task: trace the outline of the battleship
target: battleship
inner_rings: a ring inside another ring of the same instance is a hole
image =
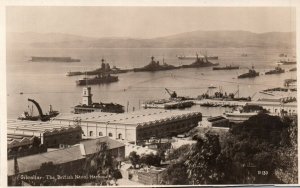
[[[179,68],[194,68],[207,67],[216,66],[220,64],[218,63],[212,63],[209,61],[208,60],[206,56],[204,58],[200,58],[197,53],[196,56],[196,61],[194,63],[187,65],[183,65]]]
[[[164,58],[163,60],[163,64],[161,65],[159,61],[155,61],[153,55],[151,58],[151,62],[147,65],[143,67],[139,68],[134,68],[133,71],[136,72],[149,72],[147,71],[152,72],[158,71],[171,70],[179,68],[172,65],[168,65],[168,64],[164,62]]]
[[[104,73],[113,74],[125,73],[131,70],[125,70],[118,68],[115,66],[114,66],[111,68],[109,63],[104,63],[105,60],[102,57],[101,62],[102,62],[101,67],[95,70],[83,72],[79,71],[73,71],[75,72],[70,71],[66,73],[66,76],[71,76],[84,75],[96,75]]]
[[[278,66],[279,67],[274,67],[276,68],[265,73],[266,75],[275,74],[280,74],[285,72],[285,70]]]
[[[213,67],[212,71],[213,70],[230,70],[239,69],[239,66],[234,66],[228,65],[230,66],[220,67]]]
[[[72,111],[76,114],[87,113],[94,112],[98,112],[117,113],[124,113],[124,106],[114,103],[105,103],[99,102],[101,103],[96,103],[92,102],[92,100],[91,87],[84,87],[83,90],[82,100],[82,104],[81,104],[74,106],[74,111]]]
[[[255,68],[253,66],[252,69],[249,69],[248,73],[245,73],[238,76],[238,78],[253,78],[257,76],[259,76],[259,72],[257,72],[253,69]]]
[[[104,84],[108,83],[117,82],[118,80],[118,76],[112,76],[109,74],[100,74],[92,78],[85,77],[82,79],[76,81],[76,84],[79,85],[87,85]]]
[[[180,55],[176,57],[181,60],[196,60],[197,59],[197,55],[195,56],[190,56]],[[206,56],[208,60],[218,60],[218,56]],[[201,58],[205,58],[205,56],[203,55],[201,56],[199,57]]]
[[[70,57],[42,57],[32,56],[30,61],[35,62],[80,62],[80,59],[74,59]]]

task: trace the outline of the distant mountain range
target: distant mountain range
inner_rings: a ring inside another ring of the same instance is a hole
[[[22,33],[7,33],[7,48],[19,47],[24,48],[28,47],[35,48],[203,48],[226,47],[263,47],[278,48],[276,47],[285,48],[294,48],[296,43],[296,32],[278,32],[256,33],[245,31],[192,31],[168,36],[149,39],[127,38],[100,38],[86,37],[67,34],[55,33],[34,33],[30,32]]]

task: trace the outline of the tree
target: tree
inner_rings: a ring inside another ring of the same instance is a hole
[[[291,125],[286,132],[286,134],[282,134],[288,137],[287,138],[286,145],[289,147],[284,147],[280,148],[277,152],[277,163],[278,165],[275,171],[275,173],[276,177],[280,179],[283,182],[289,184],[297,184],[298,182],[298,154],[297,133],[298,131],[297,126],[297,117],[293,119],[293,120],[284,118],[286,119],[283,120],[286,121]]]
[[[140,156],[138,155],[137,154],[135,151],[132,151],[131,153],[130,151],[129,158],[134,168],[135,170],[136,168],[136,164],[137,166],[140,162]]]
[[[85,171],[88,176],[92,175],[95,176],[100,177],[100,178],[95,179],[94,184],[99,185],[109,185],[110,181],[114,179],[114,174],[117,169],[116,162],[115,164],[114,160],[109,151],[107,143],[98,141],[100,142],[97,142],[97,152],[89,157],[87,159],[85,165]]]
[[[183,160],[178,162],[170,164],[167,168],[163,173],[162,177],[163,181],[163,184],[172,185],[185,185],[189,184],[188,180],[187,167],[184,163],[184,161]]]
[[[224,158],[228,159],[226,170],[232,171],[228,177],[228,173],[224,172],[227,175],[225,179],[231,183],[241,183],[245,184],[260,183],[283,183],[275,175],[275,170],[278,166],[276,154],[279,148],[281,148],[287,142],[283,135],[289,126],[287,122],[281,120],[280,117],[267,115],[268,114],[259,114],[253,117],[239,125],[232,128],[225,139],[224,148],[222,148],[222,154]]]
[[[141,160],[140,159],[141,163],[148,165],[146,166],[160,166],[161,160],[161,158],[157,155],[152,154],[154,153],[149,153],[151,154],[142,155]]]
[[[160,160],[164,161],[166,160],[166,156],[165,154],[167,150],[171,148],[171,144],[169,141],[168,143],[160,144],[158,148],[157,155],[162,159]]]
[[[222,161],[220,159],[221,149],[218,136],[217,135],[213,135],[206,133],[204,138],[198,138],[197,143],[193,145],[190,151],[189,151],[187,159],[185,163],[187,167],[188,179],[193,184],[217,184],[222,182],[222,178],[224,177]]]
[[[171,150],[167,157],[168,160],[180,160],[182,158],[186,158],[188,152],[191,148],[192,147],[188,144],[185,144],[176,149]]]

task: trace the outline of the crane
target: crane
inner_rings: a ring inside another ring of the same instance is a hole
[[[53,112],[52,107],[50,104],[50,109],[49,114],[46,114],[44,115],[40,106],[39,103],[32,99],[27,98],[29,99],[27,100],[31,102],[37,107],[39,114],[38,119],[40,119],[42,121],[46,121],[50,120],[51,117],[54,117],[58,115],[59,113],[58,111],[54,111]]]
[[[177,98],[177,93],[174,91],[168,90],[170,89],[165,88],[165,89],[170,96],[170,98]]]

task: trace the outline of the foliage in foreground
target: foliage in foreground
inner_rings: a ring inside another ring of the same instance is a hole
[[[178,156],[178,160],[173,160],[171,165],[168,166],[167,173],[164,174],[163,179],[165,184],[176,184],[180,185],[189,184],[254,184],[297,183],[297,125],[296,118],[292,120],[288,118],[281,118],[264,114],[260,114],[253,117],[241,124],[230,129],[221,145],[217,134],[206,133],[204,137],[198,137],[196,145],[195,143],[188,153],[183,153]],[[187,177],[185,178],[180,178],[176,181],[176,177]],[[176,151],[174,153],[181,153]]]

